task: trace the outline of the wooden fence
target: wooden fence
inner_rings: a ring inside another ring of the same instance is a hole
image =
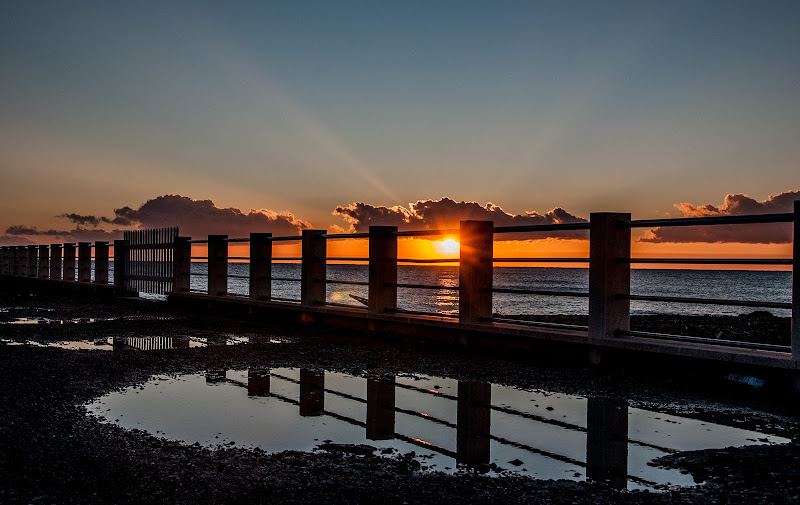
[[[550,225],[495,227],[490,221],[464,221],[456,230],[398,231],[395,227],[373,226],[368,233],[329,234],[322,230],[304,230],[300,236],[275,237],[265,232],[238,239],[216,234],[202,240],[179,237],[177,228],[126,232],[125,240],[114,242],[114,284],[123,288],[170,294],[175,297],[220,301],[228,300],[275,308],[294,308],[305,313],[331,313],[378,322],[445,326],[462,330],[503,334],[548,336],[591,346],[639,349],[702,357],[710,353],[718,358],[800,369],[800,201],[795,201],[792,213],[676,219],[632,220],[629,213],[592,213],[589,222]],[[632,331],[630,327],[630,300],[775,308],[792,310],[791,346],[778,346]],[[724,265],[784,265],[793,267],[792,302],[786,302],[631,295],[630,266],[637,263],[715,264]],[[740,225],[793,223],[793,258],[776,259],[754,259],[630,258],[631,229],[645,227]],[[438,285],[406,284],[398,282],[398,264],[450,263],[459,265],[458,315],[447,315],[399,309],[397,302],[397,288],[442,289]],[[507,293],[587,297],[589,302],[588,326],[561,325],[511,319],[492,314],[492,293]],[[506,289],[492,287],[494,264],[519,263],[583,263],[589,265],[589,292],[578,293],[536,289]],[[588,258],[499,258],[492,255],[495,235],[540,232],[570,232],[589,231],[590,253]],[[0,247],[0,269],[6,275],[56,279],[61,269],[53,267],[63,259],[63,282],[75,282],[75,244],[44,246]],[[461,244],[459,257],[431,260],[398,257],[397,240],[402,237],[429,237],[458,234]],[[368,286],[369,294],[361,308],[326,300],[326,285],[333,283]],[[369,263],[367,282],[327,279],[326,264],[331,261]],[[360,258],[328,257],[327,241],[339,239],[369,239],[369,256]],[[245,300],[228,293],[229,268],[228,260],[249,260],[249,292]],[[108,243],[94,243],[95,283],[108,283]],[[91,244],[79,243],[77,261],[77,282],[91,281]],[[271,274],[275,259],[300,261],[300,279],[278,279]],[[192,259],[207,261],[207,292],[197,293],[191,289]],[[271,296],[273,280],[298,281],[300,299],[288,300]],[[299,241],[303,252],[298,258],[273,258],[272,245],[284,241]],[[233,242],[249,243],[249,257],[229,257],[228,245]],[[205,244],[208,256],[192,257],[193,244]]]

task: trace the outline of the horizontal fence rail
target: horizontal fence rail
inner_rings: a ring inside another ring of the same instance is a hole
[[[589,221],[523,226],[495,226],[489,221],[463,221],[458,229],[401,231],[391,226],[371,226],[369,232],[327,233],[323,230],[303,230],[300,236],[273,236],[268,233],[252,233],[248,238],[211,235],[206,238],[179,237],[177,228],[125,232],[125,239],[110,244],[105,242],[0,247],[0,274],[81,283],[109,284],[112,272],[115,287],[161,293],[202,293],[211,297],[235,296],[228,289],[229,281],[249,283],[246,297],[254,301],[298,304],[312,312],[322,306],[345,307],[366,310],[367,317],[420,315],[445,319],[473,329],[498,325],[587,332],[587,343],[602,343],[631,337],[738,347],[784,353],[800,365],[800,201],[795,201],[793,213],[635,220],[625,213],[592,213]],[[630,330],[630,305],[632,301],[733,306],[791,310],[791,347]],[[790,266],[793,272],[791,302],[668,296],[657,294],[632,294],[630,287],[631,266],[637,264]],[[651,227],[764,225],[779,223],[792,224],[794,237],[792,258],[647,258],[631,256],[631,229]],[[588,326],[531,321],[495,313],[492,309],[493,294],[589,299]],[[506,264],[589,263],[589,291],[542,289],[535,286],[493,286],[494,267]],[[521,234],[589,232],[589,257],[504,257],[494,255],[494,241]],[[398,239],[405,238],[459,237],[460,247],[459,257],[421,258],[398,256]],[[440,312],[406,309],[398,306],[398,290],[448,291],[450,300],[457,301],[458,311]],[[451,285],[421,282],[399,282],[397,265],[437,265],[457,265],[459,278]],[[328,271],[328,263],[368,263],[368,280],[333,278]],[[337,255],[328,253],[328,240],[364,240],[368,241],[368,255]],[[342,303],[341,298],[328,299],[328,285],[367,287],[367,296],[351,294],[352,303]],[[299,242],[300,256],[273,256],[273,243]],[[273,272],[273,265],[300,263],[300,278]],[[297,291],[284,291],[273,297],[273,282],[297,284]],[[205,278],[206,290],[191,287],[191,277]],[[248,264],[250,273],[229,272],[230,265]],[[248,256],[241,253],[229,254],[229,247],[249,248]],[[197,262],[207,263],[207,270],[198,271]],[[192,246],[200,246],[199,255],[192,254]]]

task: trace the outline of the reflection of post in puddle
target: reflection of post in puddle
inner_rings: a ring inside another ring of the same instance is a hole
[[[324,410],[324,391],[325,383],[324,372],[300,369],[300,416],[319,416],[323,414]]]
[[[248,392],[248,396],[268,396],[270,392],[270,373],[269,369],[250,369],[248,372],[248,381],[247,386]]]
[[[587,448],[586,452],[587,466],[587,478],[592,480],[606,481],[613,487],[624,490],[627,486],[628,460],[628,407],[626,401],[597,398],[589,398],[587,414]]]
[[[490,437],[491,401],[491,384],[485,383],[459,381],[458,386],[457,419],[457,462],[471,466],[485,465],[490,462]]]
[[[370,440],[388,440],[394,438],[395,426],[395,376],[378,379],[367,379],[367,401],[366,424],[366,438]]]
[[[206,383],[212,383],[222,381],[226,379],[226,370],[222,369],[216,370],[207,370],[205,375]]]

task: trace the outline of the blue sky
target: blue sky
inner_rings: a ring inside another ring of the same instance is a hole
[[[513,213],[562,207],[579,216],[601,210],[631,211],[641,217],[658,217],[680,202],[721,204],[727,193],[746,193],[758,199],[799,187],[800,77],[800,3],[767,1],[615,2],[299,2],[63,2],[6,0],[0,6],[0,166],[6,182],[0,190],[0,228],[19,223],[54,227],[54,216],[63,212],[106,213],[125,204],[135,207],[156,196],[171,193],[211,199],[223,206],[288,211],[320,228],[342,223],[332,209],[358,200],[388,206],[441,197],[496,204]]]

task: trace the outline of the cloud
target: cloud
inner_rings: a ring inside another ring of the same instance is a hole
[[[72,230],[57,230],[53,229],[43,230],[39,230],[38,228],[21,225],[15,225],[7,228],[4,235],[0,236],[0,245],[24,245],[33,243],[40,244],[44,244],[68,242],[77,242],[112,241],[116,239],[121,239],[123,234],[122,230],[117,229],[113,230],[93,229],[89,229],[78,227]]]
[[[135,210],[127,206],[114,210],[115,218],[100,217],[89,215],[81,215],[73,213],[66,213],[58,215],[55,217],[67,219],[78,225],[90,225],[96,227],[102,223],[118,225],[119,226],[131,226],[137,223],[134,218]]]
[[[138,209],[123,208],[115,210],[117,218],[124,218],[137,223],[142,228],[153,228],[178,226],[182,236],[202,237],[211,234],[226,234],[230,237],[246,237],[252,232],[270,232],[277,236],[298,235],[304,229],[310,229],[312,224],[298,219],[288,211],[278,213],[267,209],[251,209],[247,214],[236,208],[219,208],[210,200],[198,200],[179,195],[165,195],[149,200]]]
[[[105,229],[102,225],[111,225],[133,229],[144,229],[179,226],[180,235],[202,238],[210,234],[225,234],[231,237],[246,237],[252,232],[270,232],[277,236],[300,234],[303,229],[312,228],[310,223],[297,219],[291,212],[276,212],[266,209],[251,209],[247,214],[236,208],[220,208],[210,200],[198,200],[184,196],[171,194],[157,197],[146,202],[137,209],[126,206],[115,209],[113,217],[64,213],[55,217],[66,219],[78,226],[71,230],[41,229],[23,225],[10,226],[1,237],[4,245],[36,243],[91,241],[122,239],[124,228]]]
[[[587,222],[584,218],[576,216],[561,208],[555,208],[544,214],[533,211],[514,215],[507,213],[500,207],[491,203],[482,206],[476,202],[457,202],[448,198],[437,200],[422,200],[409,204],[408,208],[400,206],[389,207],[372,205],[361,202],[355,202],[347,206],[338,206],[332,214],[342,216],[350,225],[351,231],[364,232],[374,225],[397,226],[399,230],[457,229],[461,220],[484,220],[493,221],[495,226],[515,226],[572,223]],[[583,237],[587,233],[574,231],[532,235],[524,234],[502,235],[506,239],[527,239],[548,237],[563,238],[574,238]]]
[[[773,224],[697,226],[681,227],[660,227],[649,230],[646,235],[638,240],[642,242],[659,243],[667,242],[678,243],[689,243],[693,242],[712,243],[726,242],[771,244],[772,243],[792,243],[792,223],[778,223]],[[725,198],[723,205],[718,207],[708,204],[698,206],[688,203],[674,204],[684,217],[705,217],[776,213],[793,213],[793,201],[800,199],[800,191],[787,191],[774,196],[770,196],[762,203],[744,194],[728,194]]]

